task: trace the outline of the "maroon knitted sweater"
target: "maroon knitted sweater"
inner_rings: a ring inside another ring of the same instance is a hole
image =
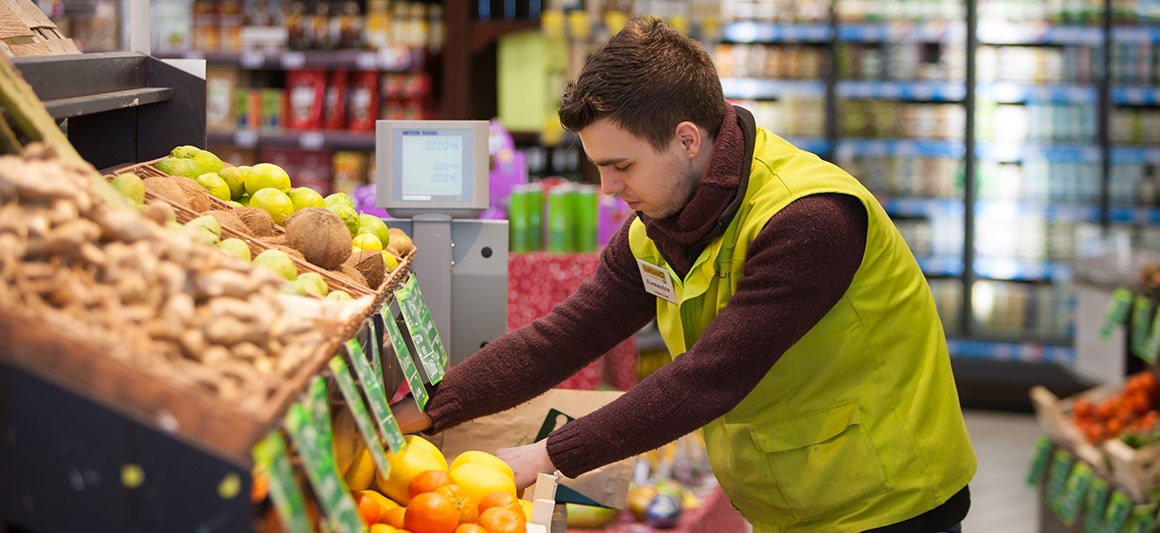
[[[691,349],[606,406],[553,432],[546,443],[550,459],[563,474],[574,477],[593,469],[661,446],[725,414],[745,397],[778,360],[780,356],[822,318],[847,289],[861,261],[866,243],[867,214],[857,199],[836,193],[801,198],[774,215],[748,248],[744,277],[727,305]],[[656,297],[645,292],[628,240],[629,219],[604,249],[597,272],[547,315],[492,342],[450,370],[432,393],[427,410],[436,433],[470,419],[516,406],[560,382],[644,327],[656,315]],[[668,257],[675,271],[683,276],[700,250],[699,243],[718,229],[718,217],[735,196],[747,165],[743,162],[745,140],[731,105],[714,145],[709,171],[684,209],[666,220],[644,220],[648,235]]]

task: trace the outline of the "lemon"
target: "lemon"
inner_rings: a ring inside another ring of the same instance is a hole
[[[324,208],[326,207],[323,196],[312,188],[306,187],[297,187],[290,190],[288,195],[294,206],[296,212],[308,207],[315,207]]]
[[[413,446],[435,456],[441,465],[441,469],[448,470],[448,464],[441,450],[431,442],[418,435],[407,435],[405,441],[407,446]]]
[[[435,469],[446,470],[446,462],[440,451],[436,448],[412,444],[419,438],[414,436],[407,436],[408,444],[397,453],[393,452],[387,452],[387,459],[390,466],[389,476],[384,477],[376,471],[376,485],[383,494],[404,506],[410,503],[408,488],[411,481],[415,476],[422,472]]]
[[[469,450],[461,453],[453,460],[449,467],[452,470],[466,463],[480,463],[497,469],[514,479],[514,474],[511,468],[505,461],[494,455],[483,451],[475,450]]]
[[[364,447],[358,457],[345,473],[344,478],[349,489],[353,491],[362,491],[370,488],[375,480],[376,468],[370,450]]]
[[[190,159],[197,167],[199,175],[207,173],[215,173],[223,169],[224,165],[220,158],[208,150],[198,150]]]
[[[450,475],[455,482],[459,486],[473,498],[477,501],[494,492],[505,492],[517,497],[516,488],[513,478],[499,469],[486,464],[475,462],[467,462],[449,470]]]
[[[279,166],[272,163],[258,163],[250,168],[249,172],[244,173],[245,191],[252,195],[265,188],[273,188],[285,193],[289,192],[291,188],[291,181],[286,171]]]
[[[227,201],[231,200],[231,191],[227,182],[217,173],[212,172],[199,175],[195,180],[200,185],[206,189],[212,196]]]
[[[352,240],[353,247],[359,250],[365,250],[382,251],[383,247],[381,242],[375,235],[368,233],[361,233]]]
[[[236,200],[241,198],[245,194],[244,177],[251,167],[245,166],[239,166],[235,167],[225,167],[217,173],[227,184],[230,190],[230,200]]]
[[[261,208],[267,212],[276,224],[282,225],[294,212],[294,205],[287,194],[275,188],[269,187],[255,191],[249,201],[248,206]]]
[[[377,237],[384,248],[388,245],[390,241],[389,229],[386,223],[379,217],[366,213],[359,213],[359,219],[360,223],[358,232],[363,233],[372,233]]]
[[[387,250],[383,250],[382,253],[383,258],[385,267],[388,272],[393,271],[398,265],[398,261],[396,257]]]

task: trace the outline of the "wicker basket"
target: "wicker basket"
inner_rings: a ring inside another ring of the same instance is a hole
[[[0,52],[11,57],[75,54],[81,53],[71,39],[66,38],[52,21],[31,0],[0,0]]]

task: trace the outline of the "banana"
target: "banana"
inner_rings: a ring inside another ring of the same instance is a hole
[[[375,480],[376,472],[376,468],[371,454],[368,448],[363,447],[358,458],[345,473],[344,478],[348,486],[351,491],[360,491],[369,489]]]

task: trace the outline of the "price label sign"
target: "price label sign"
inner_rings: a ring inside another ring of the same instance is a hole
[[[1074,459],[1071,453],[1062,449],[1057,449],[1054,454],[1053,461],[1049,469],[1047,483],[1045,490],[1045,500],[1050,509],[1058,509],[1065,485],[1073,465]]]
[[[328,366],[334,375],[347,404],[353,415],[357,426],[371,454],[380,475],[384,477],[389,476],[390,466],[385,456],[385,452],[375,430],[369,414],[347,365],[340,356],[335,356],[329,361]]]
[[[401,450],[405,442],[400,429],[391,411],[380,380],[375,375],[361,347],[356,339],[349,339],[346,344],[348,354],[363,386],[363,390],[367,397],[380,432],[388,442],[389,447],[396,452]]]
[[[308,407],[299,402],[290,407],[285,419],[285,427],[301,456],[304,469],[332,530],[339,531],[361,531],[364,525],[346,485],[338,473],[330,443],[318,430],[318,424]],[[324,421],[329,427],[329,420]]]
[[[431,383],[436,385],[441,379],[447,364],[448,357],[437,332],[428,307],[421,293],[416,276],[412,273],[407,281],[394,292],[406,324],[410,332],[414,347]]]
[[[387,334],[390,339],[405,378],[412,392],[412,396],[421,410],[425,409],[428,398],[422,378],[407,346],[404,338],[393,317],[389,302],[384,302],[381,309],[381,313]]]
[[[370,330],[371,358],[372,367],[375,373],[376,378],[382,385],[382,373],[383,369],[381,359],[381,337],[379,333],[378,321],[377,317],[372,316],[368,321],[368,329]]]
[[[1118,288],[1113,291],[1112,297],[1107,306],[1104,322],[1100,329],[1099,338],[1104,341],[1110,340],[1114,330],[1120,326],[1124,321],[1131,306],[1132,298],[1132,294],[1128,289],[1122,288]]]
[[[1160,313],[1155,313],[1143,348],[1144,354],[1142,357],[1145,361],[1155,362],[1160,354]]]
[[[1155,352],[1150,353],[1147,349],[1147,342],[1153,317],[1154,305],[1149,297],[1142,295],[1136,295],[1133,304],[1131,318],[1131,333],[1130,350],[1132,354],[1137,356],[1149,363],[1156,362]]]
[[[1066,481],[1061,499],[1057,508],[1057,512],[1060,519],[1066,526],[1070,527],[1074,525],[1077,519],[1093,475],[1091,467],[1082,461],[1077,461]]]
[[[1037,486],[1042,482],[1043,476],[1051,454],[1052,446],[1051,441],[1045,436],[1039,436],[1036,441],[1032,457],[1032,460],[1026,481],[1029,486]]]
[[[1104,531],[1110,533],[1114,533],[1122,531],[1128,520],[1133,506],[1132,499],[1120,490],[1115,490],[1109,500],[1104,517]]]
[[[1091,480],[1085,504],[1085,517],[1083,527],[1083,533],[1099,533],[1103,530],[1104,524],[1104,514],[1108,499],[1110,488],[1108,482],[1097,476]]]
[[[260,468],[268,480],[270,497],[281,522],[289,533],[310,533],[309,519],[305,507],[305,500],[300,488],[295,481],[293,470],[284,439],[279,432],[275,431],[257,444],[252,452],[255,462]]]

